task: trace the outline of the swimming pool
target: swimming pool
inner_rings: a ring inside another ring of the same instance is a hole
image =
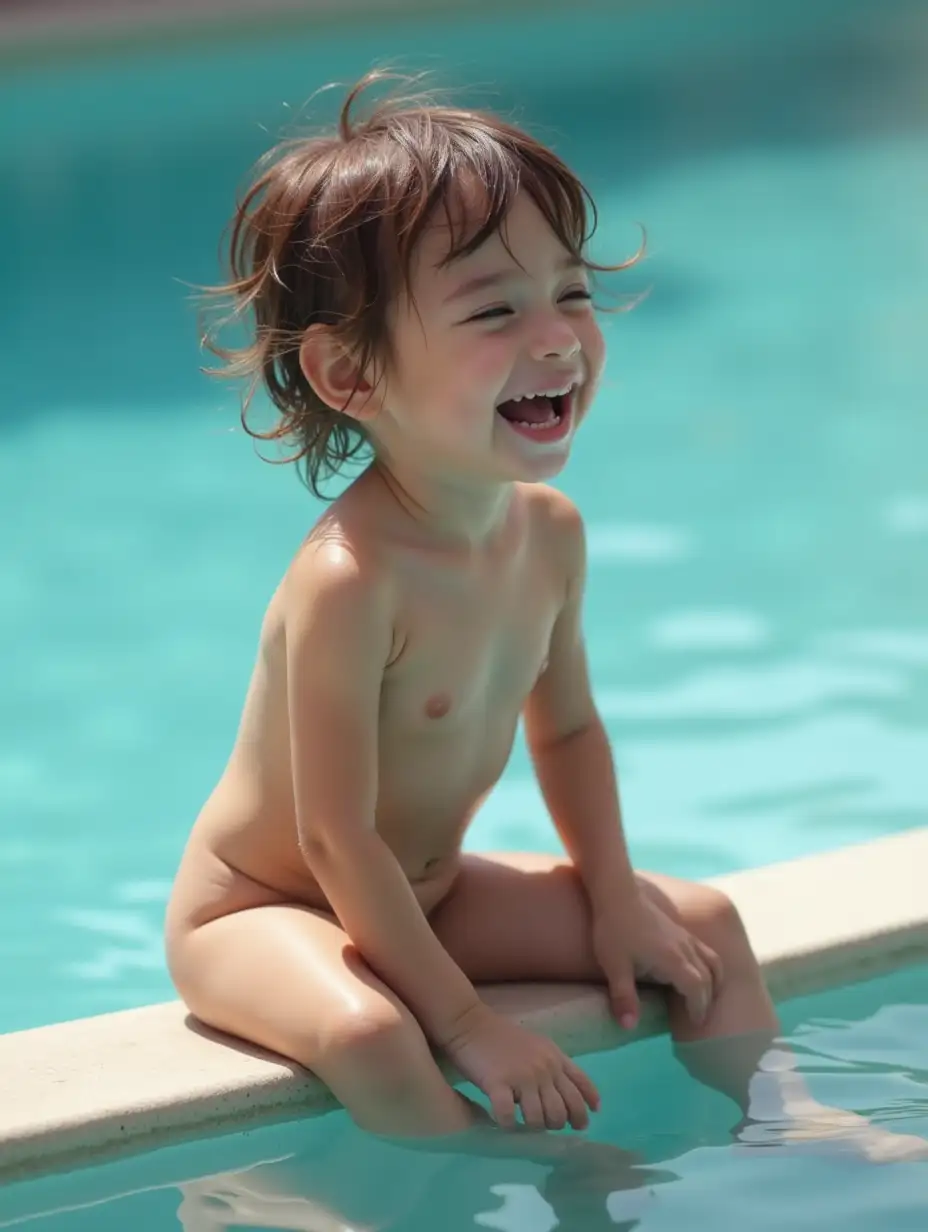
[[[627,284],[654,288],[638,311],[607,324],[612,352],[608,382],[563,483],[588,514],[592,564],[588,618],[593,676],[619,759],[632,852],[638,864],[694,877],[745,867],[925,823],[923,755],[928,725],[928,430],[922,322],[928,302],[926,31],[923,5],[903,0],[872,6],[829,2],[750,16],[730,2],[699,6],[669,25],[666,11],[549,15],[485,19],[280,35],[6,72],[0,88],[0,282],[0,519],[0,869],[0,1029],[15,1029],[172,997],[161,954],[162,903],[192,816],[223,764],[236,723],[264,602],[317,509],[291,475],[259,463],[236,426],[234,395],[199,376],[194,321],[181,281],[207,281],[234,187],[293,107],[328,78],[350,79],[376,58],[446,66],[545,131],[588,179],[602,206],[599,252],[628,252],[646,222],[653,256]],[[553,847],[522,747],[475,827],[471,846]]]
[[[733,1150],[729,1132],[738,1114],[733,1104],[692,1080],[673,1061],[666,1037],[582,1060],[603,1090],[604,1103],[586,1139],[597,1145],[569,1172],[555,1173],[527,1159],[485,1159],[410,1152],[373,1140],[355,1129],[342,1113],[174,1147],[100,1167],[0,1188],[0,1224],[43,1232],[134,1227],[139,1232],[157,1232],[182,1226],[189,1232],[220,1232],[233,1227],[267,1227],[315,1232],[352,1232],[356,1229],[415,1230],[490,1227],[509,1232],[552,1232],[555,1211],[562,1227],[581,1232],[616,1226],[648,1232],[739,1226],[759,1232],[839,1226],[847,1232],[921,1232],[928,1209],[928,1163],[869,1166],[848,1155],[798,1155],[778,1149]],[[928,1137],[928,1082],[923,1043],[928,1027],[928,968],[920,967],[783,1004],[784,1029],[813,1093],[825,1103],[867,1113],[877,1124]]]

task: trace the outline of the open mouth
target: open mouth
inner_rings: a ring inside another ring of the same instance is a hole
[[[573,384],[561,392],[549,392],[507,400],[496,407],[497,412],[513,430],[526,437],[541,442],[561,439],[568,431],[571,423],[577,386]]]

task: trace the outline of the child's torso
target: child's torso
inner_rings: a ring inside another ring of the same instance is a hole
[[[419,550],[397,551],[390,559],[400,582],[402,651],[383,677],[379,721],[377,830],[395,854],[427,910],[437,903],[453,882],[461,840],[477,808],[500,777],[509,759],[522,706],[545,664],[552,630],[565,596],[567,581],[558,553],[549,550],[543,497],[539,494],[522,497],[525,508],[515,532],[496,555],[473,568]],[[278,590],[265,617],[261,648],[248,693],[236,744],[224,775],[197,820],[187,858],[199,851],[284,896],[322,907],[327,904],[299,848],[293,793],[288,715],[283,592]]]

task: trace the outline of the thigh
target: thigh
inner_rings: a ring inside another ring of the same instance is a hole
[[[371,971],[336,920],[330,914],[291,902],[270,902],[216,917],[194,928],[174,932],[168,943],[169,968],[178,992],[194,1016],[210,1026],[290,1058],[315,1071],[341,1041],[380,1028],[404,1027],[418,1033],[418,1024],[400,999]]]
[[[600,978],[591,944],[590,909],[580,878],[568,860],[543,854],[525,853],[496,853],[485,855],[465,855],[452,891],[430,917],[435,934],[469,978],[478,982],[500,982],[521,980],[588,981]]]
[[[603,978],[591,945],[591,910],[580,878],[568,858],[529,852],[463,856],[461,872],[449,896],[431,916],[433,928],[447,950],[472,981],[499,982],[523,980],[596,982]],[[639,889],[673,917],[699,935],[709,900],[716,892],[699,884],[655,873],[637,873]]]

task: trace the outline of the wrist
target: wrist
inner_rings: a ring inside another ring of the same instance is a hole
[[[621,911],[626,904],[631,909],[640,900],[640,884],[631,863],[628,852],[620,833],[616,830],[609,835],[610,842],[598,844],[597,849],[584,853],[582,858],[574,862],[594,914]]]
[[[432,1024],[425,1024],[426,1031],[433,1043],[444,1050],[452,1050],[458,1042],[470,1035],[486,1018],[493,1015],[494,1011],[475,994],[474,998],[457,1007],[452,1014],[444,1014]]]
[[[587,888],[593,919],[597,922],[604,919],[621,921],[637,914],[643,903],[640,886],[634,875],[626,879],[614,879]]]

